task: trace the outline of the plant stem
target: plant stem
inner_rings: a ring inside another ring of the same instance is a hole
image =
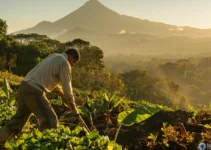
[[[114,141],[116,142],[120,129],[122,125],[123,124],[120,124],[115,135],[115,137]]]

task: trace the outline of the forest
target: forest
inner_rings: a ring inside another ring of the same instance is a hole
[[[98,150],[103,149],[113,150],[126,149],[188,149],[192,150],[197,149],[200,142],[211,143],[211,91],[209,90],[211,86],[211,56],[205,55],[201,57],[173,58],[163,58],[153,57],[149,59],[143,59],[134,55],[128,56],[124,55],[105,57],[102,49],[86,40],[78,38],[64,43],[50,38],[45,35],[34,34],[36,33],[9,35],[7,33],[7,25],[5,21],[0,19],[0,96],[0,128],[7,123],[10,118],[14,115],[17,108],[16,99],[18,88],[23,78],[29,71],[46,57],[53,53],[61,53],[70,47],[78,49],[81,55],[81,59],[78,64],[74,67],[72,73],[74,92],[78,109],[91,131],[88,133],[83,130],[77,119],[62,102],[60,97],[53,93],[46,93],[59,118],[59,125],[58,129],[52,129],[41,132],[37,129],[38,125],[38,119],[33,115],[30,120],[25,126],[22,132],[17,135],[12,137],[6,144],[7,149],[40,149],[45,150],[60,149],[81,150],[94,149]]]

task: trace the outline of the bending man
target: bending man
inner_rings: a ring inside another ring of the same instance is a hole
[[[79,112],[77,110],[74,98],[71,79],[71,69],[80,59],[80,53],[75,49],[69,49],[63,53],[59,54],[60,53],[55,53],[50,55],[42,61],[36,66],[26,75],[19,88],[18,99],[17,97],[18,108],[16,114],[12,118],[2,129],[0,133],[0,149],[4,147],[4,145],[7,140],[11,135],[19,133],[23,127],[30,117],[32,113],[40,120],[40,130],[48,129],[57,127],[57,116],[50,104],[45,94],[47,92],[54,91],[60,95],[64,103],[68,105],[76,115],[79,115]],[[60,82],[62,86],[62,91],[57,87]]]

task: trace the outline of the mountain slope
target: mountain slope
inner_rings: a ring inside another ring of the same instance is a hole
[[[200,29],[189,27],[182,27],[156,22],[141,19],[124,15],[121,15],[114,11],[106,7],[97,0],[90,0],[82,6],[76,10],[62,18],[54,22],[50,22],[44,21],[40,23],[34,27],[24,30],[15,33],[34,33],[43,34],[61,41],[63,42],[70,41],[76,38],[80,38],[86,40],[99,47],[102,48],[105,54],[113,54],[122,53],[127,54],[131,53],[136,54],[141,54],[144,52],[148,53],[169,52],[198,52],[202,51],[206,52],[210,51],[211,47],[211,39],[209,38],[207,39],[203,37],[211,37],[211,29]]]
[[[117,33],[123,30],[130,32],[134,32],[138,33],[155,35],[160,36],[169,36],[174,35],[181,36],[204,37],[211,37],[211,29],[200,29],[188,27],[180,27],[157,22],[154,22],[137,18],[131,17],[125,15],[121,15],[106,7],[97,0],[90,0],[78,9],[74,11],[66,16],[52,23],[48,22],[42,22],[35,26],[35,27],[20,31],[15,33],[30,33],[34,32],[40,34],[46,34],[49,36],[60,34],[65,30],[70,30],[75,27],[78,26],[86,30],[92,31],[100,33]]]

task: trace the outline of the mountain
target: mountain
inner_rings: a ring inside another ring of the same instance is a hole
[[[18,33],[30,33],[35,32],[39,34],[46,34],[50,36],[61,33],[65,30],[69,30],[75,27],[75,26],[79,26],[90,31],[93,31],[103,33],[117,33],[123,30],[130,32],[140,33],[145,34],[149,34],[161,36],[177,35],[178,36],[185,36],[204,37],[211,36],[211,29],[200,29],[189,27],[180,27],[157,22],[154,22],[137,18],[131,17],[125,15],[121,15],[106,7],[97,0],[90,0],[83,5],[83,6],[64,17],[52,23],[50,22],[44,21],[40,23],[34,27],[24,30],[17,32]]]
[[[76,38],[81,38],[85,40],[89,40],[94,46],[94,44],[102,48],[111,52],[116,51],[129,50],[127,49],[131,47],[135,47],[134,52],[139,51],[141,45],[143,45],[143,41],[138,40],[143,39],[148,42],[144,43],[146,44],[152,43],[151,39],[146,38],[156,36],[160,40],[153,41],[155,46],[157,42],[162,42],[166,40],[165,38],[178,36],[176,37],[191,37],[194,42],[194,38],[198,38],[211,37],[211,29],[200,29],[189,27],[183,27],[145,20],[120,14],[106,7],[97,0],[90,0],[79,8],[66,16],[54,22],[50,22],[44,21],[31,28],[24,30],[16,32],[15,34],[20,33],[33,33],[44,34],[50,37],[55,38],[61,41],[69,41]],[[134,44],[135,41],[135,45],[126,45],[130,43]],[[172,38],[177,40],[179,38]],[[183,39],[183,43],[185,43],[184,38]],[[174,41],[173,43],[179,43]],[[162,46],[158,44],[159,47]],[[137,44],[137,40],[139,41]],[[125,47],[121,46],[125,45]]]

